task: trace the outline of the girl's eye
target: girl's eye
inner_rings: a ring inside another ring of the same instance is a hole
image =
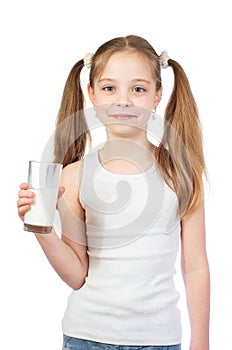
[[[111,92],[116,90],[115,89],[113,86],[112,86],[107,86],[102,89],[105,91]]]
[[[132,91],[140,93],[142,92],[145,92],[145,89],[141,87],[136,87],[132,89],[134,90]]]

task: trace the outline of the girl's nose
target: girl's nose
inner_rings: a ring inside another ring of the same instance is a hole
[[[131,106],[132,103],[128,101],[127,102],[123,101],[120,101],[116,103],[118,107],[127,107]]]
[[[119,89],[116,97],[116,101],[115,101],[117,106],[124,107],[132,106],[130,105],[132,104],[129,93],[127,89]]]

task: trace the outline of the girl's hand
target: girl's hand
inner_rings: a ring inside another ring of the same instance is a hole
[[[18,193],[18,199],[17,204],[18,210],[18,214],[21,220],[24,221],[24,216],[27,211],[30,210],[30,207],[34,200],[34,194],[29,188],[29,184],[27,183],[23,183],[20,185],[20,189]],[[65,189],[63,186],[59,188],[58,197],[59,198],[62,196],[65,190]]]
[[[64,186],[60,186],[59,188],[58,195],[58,200],[59,200],[62,195],[63,195],[65,191],[65,187]],[[57,202],[56,209],[58,209],[58,201]]]
[[[17,202],[18,214],[21,220],[24,221],[24,216],[26,212],[30,209],[30,207],[34,200],[34,194],[33,192],[29,190],[29,184],[27,183],[23,183],[20,185],[20,189],[18,193],[18,200]]]

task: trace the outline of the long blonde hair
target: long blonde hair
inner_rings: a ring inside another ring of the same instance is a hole
[[[174,83],[173,90],[165,111],[165,117],[164,130],[161,142],[156,149],[156,156],[159,167],[165,181],[177,194],[179,201],[180,215],[183,217],[188,215],[195,211],[202,202],[204,195],[203,176],[206,172],[203,150],[201,127],[199,119],[198,110],[186,75],[183,69],[176,61],[169,59],[167,64],[173,69],[174,77]],[[84,64],[84,60],[80,59],[74,66],[70,72],[66,82],[57,121],[57,125],[55,137],[55,162],[62,162],[64,166],[83,158],[85,153],[87,142],[91,141],[91,137],[84,114],[84,97],[81,86],[80,79],[80,74]],[[162,86],[160,63],[160,57],[147,40],[137,36],[131,35],[129,36],[116,38],[108,41],[98,48],[92,59],[89,79],[90,85],[93,89],[95,79],[101,74],[108,59],[115,53],[121,51],[135,51],[139,52],[149,59],[156,83],[156,88],[158,92]]]

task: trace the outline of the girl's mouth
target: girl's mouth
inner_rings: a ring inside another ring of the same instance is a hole
[[[118,120],[128,120],[138,117],[134,114],[122,113],[119,113],[115,114],[110,114],[109,116]]]

